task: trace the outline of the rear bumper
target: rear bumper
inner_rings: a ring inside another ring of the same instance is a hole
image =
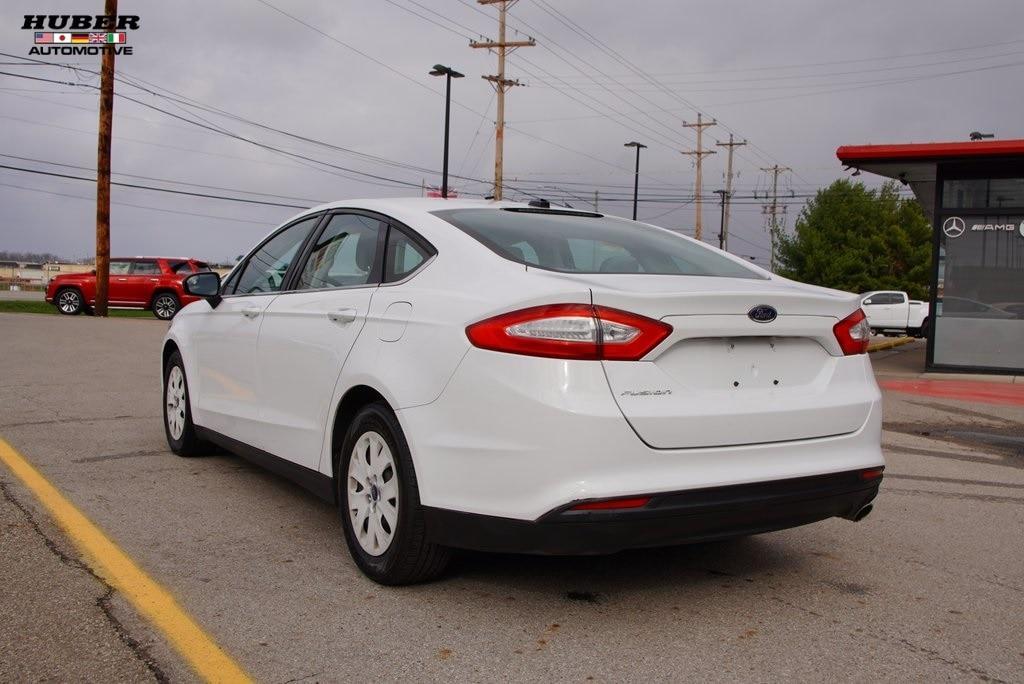
[[[838,516],[851,519],[877,496],[882,477],[865,482],[860,470],[817,476],[653,494],[649,503],[642,508],[616,511],[573,511],[576,501],[554,510],[533,521],[529,521],[426,507],[427,534],[436,544],[482,551],[556,555],[604,554],[632,548],[666,546],[742,536],[790,528]]]

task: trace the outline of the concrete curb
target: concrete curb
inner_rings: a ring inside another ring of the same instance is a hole
[[[868,346],[868,353],[891,349],[900,346],[913,342],[915,338],[905,336],[898,338],[872,343]]]

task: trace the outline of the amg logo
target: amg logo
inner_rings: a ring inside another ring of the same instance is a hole
[[[985,231],[1000,231],[1013,232],[1017,228],[1016,224],[1006,223],[1008,224],[982,224],[973,224],[971,228],[972,232],[976,231],[980,232]]]
[[[650,396],[660,396],[671,395],[672,391],[669,389],[659,389],[657,390],[628,390],[621,392],[620,396],[629,396],[633,397]]]
[[[135,30],[139,29],[139,15],[122,15],[114,17],[103,15],[24,15],[23,30],[44,30],[61,31],[65,30],[78,31],[124,31],[128,29]]]

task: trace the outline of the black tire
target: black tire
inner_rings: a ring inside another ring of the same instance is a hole
[[[153,300],[150,307],[156,318],[167,321],[172,320],[180,308],[180,301],[174,293],[168,292],[160,292],[154,296]]]
[[[81,291],[76,288],[66,287],[57,291],[54,298],[54,302],[59,312],[65,315],[77,315],[82,312],[85,306]]]
[[[378,402],[366,406],[359,411],[348,428],[337,463],[336,478],[339,514],[341,518],[346,542],[352,557],[361,571],[372,580],[382,585],[403,585],[423,582],[435,579],[443,573],[451,559],[451,549],[431,543],[427,538],[425,522],[418,491],[418,485],[408,445],[397,419],[386,404]],[[383,438],[392,454],[395,465],[398,488],[397,524],[390,544],[381,555],[372,555],[363,549],[355,535],[349,501],[348,473],[353,451],[361,436],[369,432],[375,432]]]
[[[921,327],[915,330],[914,338],[915,337],[919,339],[928,337],[927,336],[928,327],[929,323],[929,319],[925,318],[922,322]]]
[[[164,370],[162,398],[163,418],[166,439],[171,450],[176,454],[183,457],[193,457],[205,452],[208,448],[197,436],[191,414],[190,396],[182,358],[179,352],[175,350],[170,357]],[[184,423],[178,438],[174,438],[169,418],[169,394],[168,387],[172,373],[175,368],[179,369],[181,381],[184,391],[183,407],[176,405],[181,409],[180,418]]]

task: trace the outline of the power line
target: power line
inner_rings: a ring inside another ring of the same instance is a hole
[[[235,222],[252,223],[266,226],[271,222],[214,215],[142,205],[111,200],[111,204],[115,205],[196,217],[207,218]],[[33,192],[93,202],[95,198],[23,186],[0,182],[0,186]]]
[[[307,209],[309,206],[288,204],[202,193],[149,186],[146,185],[111,181],[111,185],[122,187],[147,190],[172,194],[189,196],[259,205],[301,209]],[[0,164],[0,169],[4,169],[21,172],[60,178],[94,183],[96,178],[91,178],[27,168]]]

